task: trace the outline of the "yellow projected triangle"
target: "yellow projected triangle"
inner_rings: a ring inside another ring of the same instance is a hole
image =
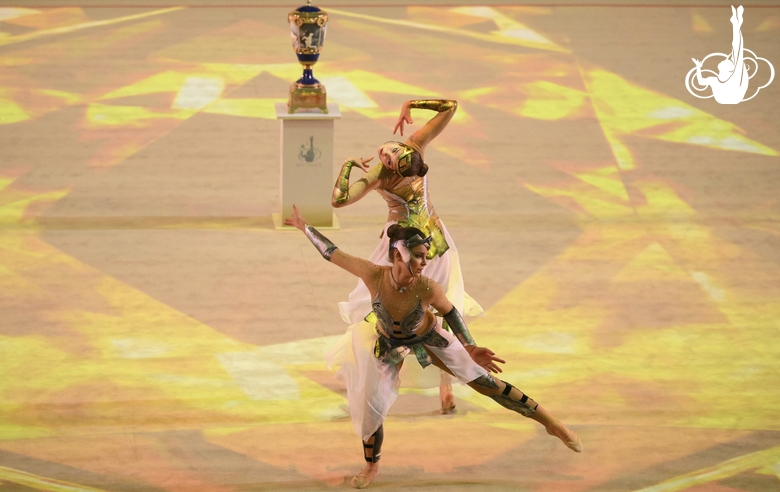
[[[612,282],[650,282],[667,280],[688,281],[693,282],[689,274],[675,264],[674,260],[660,244],[654,242],[648,246],[612,278]]]
[[[678,143],[697,145],[715,149],[745,152],[773,156],[778,156],[778,151],[744,136],[742,131],[734,124],[711,115],[675,98],[638,86],[611,72],[599,68],[583,71],[583,78],[593,102],[594,110],[621,169],[630,169],[634,167],[633,157],[621,138],[624,134]]]

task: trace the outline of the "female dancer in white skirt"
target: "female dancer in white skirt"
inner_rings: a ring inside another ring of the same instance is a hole
[[[481,306],[466,294],[457,251],[453,241],[444,225],[436,213],[429,199],[426,174],[429,168],[423,161],[425,148],[449,123],[457,109],[457,102],[453,100],[411,100],[404,103],[393,133],[399,132],[403,136],[404,123],[412,124],[411,109],[424,109],[436,111],[436,115],[419,130],[413,133],[404,143],[391,141],[379,146],[378,153],[381,163],[369,168],[368,164],[373,158],[350,159],[345,162],[335,185],[332,198],[332,205],[337,208],[349,205],[359,200],[372,190],[379,192],[388,205],[388,218],[379,243],[369,260],[375,264],[389,265],[386,255],[388,244],[386,229],[393,224],[417,228],[433,238],[424,274],[443,287],[447,297],[459,311],[471,316],[482,314]],[[358,280],[358,284],[349,297],[349,301],[339,303],[340,314],[347,323],[354,324],[371,315],[371,298],[368,289],[362,280]],[[441,371],[440,386],[441,413],[450,413],[456,409],[449,375]],[[367,174],[350,185],[350,175],[353,167],[357,167]]]
[[[502,372],[497,363],[505,362],[488,349],[476,345],[458,311],[447,298],[442,287],[423,273],[433,241],[432,236],[426,236],[419,229],[394,225],[388,228],[389,244],[386,254],[392,263],[388,267],[346,254],[304,220],[294,205],[293,217],[284,222],[303,231],[324,258],[361,279],[369,290],[376,323],[362,322],[353,330],[351,347],[336,376],[346,385],[353,428],[363,441],[365,468],[350,481],[354,488],[366,488],[377,474],[383,439],[383,423],[388,411],[398,395],[398,373],[405,356],[413,352],[423,367],[431,364],[455,376],[478,392],[491,398],[501,405],[543,425],[548,433],[561,439],[567,447],[577,452],[582,450],[581,442],[576,433],[570,430],[532,399],[515,387],[492,376],[490,372]],[[453,333],[443,330],[430,308],[442,313]]]

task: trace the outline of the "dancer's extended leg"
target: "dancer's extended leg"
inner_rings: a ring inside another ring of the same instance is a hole
[[[351,486],[358,489],[362,489],[367,487],[375,477],[378,472],[378,462],[381,456],[381,448],[383,441],[383,426],[380,426],[376,432],[366,441],[363,441],[364,455],[366,464],[363,470],[357,475],[352,478],[351,482]]]
[[[558,437],[568,447],[576,452],[582,452],[582,444],[576,433],[568,428],[527,395],[509,383],[499,380],[488,374],[468,384],[475,390],[489,397],[504,407],[536,421],[544,426],[548,434]]]
[[[548,434],[558,437],[566,446],[576,452],[582,452],[582,444],[577,434],[569,429],[536,402],[514,386],[498,379],[489,374],[486,374],[469,383],[470,387],[482,394],[491,398],[506,408],[521,414],[538,422],[544,426]],[[452,373],[441,360],[429,351],[434,364],[447,372]]]

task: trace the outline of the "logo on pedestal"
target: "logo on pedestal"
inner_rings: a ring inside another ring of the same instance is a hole
[[[317,161],[321,156],[321,150],[313,144],[314,136],[310,136],[308,147],[305,143],[300,145],[300,150],[298,156],[298,161],[304,161],[310,163]]]

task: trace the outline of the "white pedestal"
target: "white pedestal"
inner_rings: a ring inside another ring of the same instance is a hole
[[[289,114],[286,103],[276,103],[277,118],[281,123],[281,157],[280,180],[281,214],[273,214],[274,223],[277,229],[286,228],[283,224],[284,220],[292,216],[292,205],[296,204],[309,224],[322,228],[338,228],[331,204],[331,198],[334,185],[333,166],[334,120],[342,117],[337,103],[328,103],[328,114],[314,113],[301,113]]]

